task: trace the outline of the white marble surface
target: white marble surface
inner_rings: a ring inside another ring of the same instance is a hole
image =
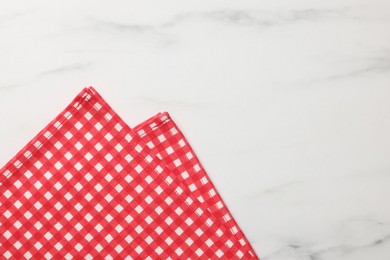
[[[160,111],[168,110],[187,136],[232,212],[261,258],[265,260],[348,260],[390,260],[390,2],[386,0],[275,1],[172,1],[73,1],[2,1],[0,12],[0,164],[4,164],[28,141],[70,102],[83,86],[93,85],[128,123],[133,126]]]

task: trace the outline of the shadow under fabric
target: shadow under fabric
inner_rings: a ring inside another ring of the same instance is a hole
[[[154,132],[139,136],[122,120],[93,88],[89,87],[84,89],[72,102],[10,161],[0,171],[0,257],[7,259],[33,258],[136,259],[182,259],[257,258],[235,222],[221,221],[219,211],[211,204],[215,203],[205,193],[203,198],[207,203],[202,202],[192,186],[180,181],[183,176],[181,167],[188,164],[182,160],[180,153],[172,163],[181,170],[176,170],[169,162],[165,162],[163,153],[155,150],[145,138]],[[169,148],[166,153],[173,154]],[[196,178],[193,174],[190,179]]]

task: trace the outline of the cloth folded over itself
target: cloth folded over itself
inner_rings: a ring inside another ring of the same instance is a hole
[[[240,248],[241,252],[236,252],[237,256],[247,259],[255,259],[256,254],[245,236],[232,216],[224,202],[214,186],[189,143],[177,125],[167,111],[158,114],[133,128],[134,131],[139,134],[148,147],[167,165],[171,174],[177,177],[179,183],[183,183],[186,189],[191,191],[192,195],[208,210],[214,215],[222,226],[232,234],[234,235],[235,239],[239,241],[242,247]]]
[[[73,101],[11,160],[0,171],[0,257],[7,259],[100,259],[258,259],[245,236],[236,223],[182,133],[167,113],[161,113],[132,129],[118,116],[93,87],[82,89]]]

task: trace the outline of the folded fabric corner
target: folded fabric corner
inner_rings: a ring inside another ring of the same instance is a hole
[[[245,236],[239,228],[187,141],[167,112],[161,113],[132,130],[108,104],[92,86],[82,90],[67,107],[40,132],[0,170],[0,254],[6,259],[71,259],[75,258],[92,259],[98,258],[115,259],[258,259]]]
[[[241,245],[240,251],[235,254],[244,259],[258,259],[257,255],[246,237],[233,217],[225,203],[209,177],[188,141],[178,126],[174,121],[168,112],[161,112],[136,126],[133,129],[142,139],[157,157],[164,161],[171,173],[171,175],[176,177],[178,183],[181,183],[186,189],[191,191],[193,195],[209,212],[215,216],[220,225],[230,232]]]

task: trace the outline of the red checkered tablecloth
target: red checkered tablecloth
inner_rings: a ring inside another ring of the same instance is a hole
[[[7,259],[184,259],[223,259],[230,258],[257,259],[247,240],[236,224],[198,161],[177,127],[169,128],[167,133],[162,127],[154,128],[151,120],[136,129],[140,134],[135,134],[92,87],[85,89],[51,122],[8,163],[0,171],[0,257]],[[158,121],[165,122],[173,122],[166,113]]]

